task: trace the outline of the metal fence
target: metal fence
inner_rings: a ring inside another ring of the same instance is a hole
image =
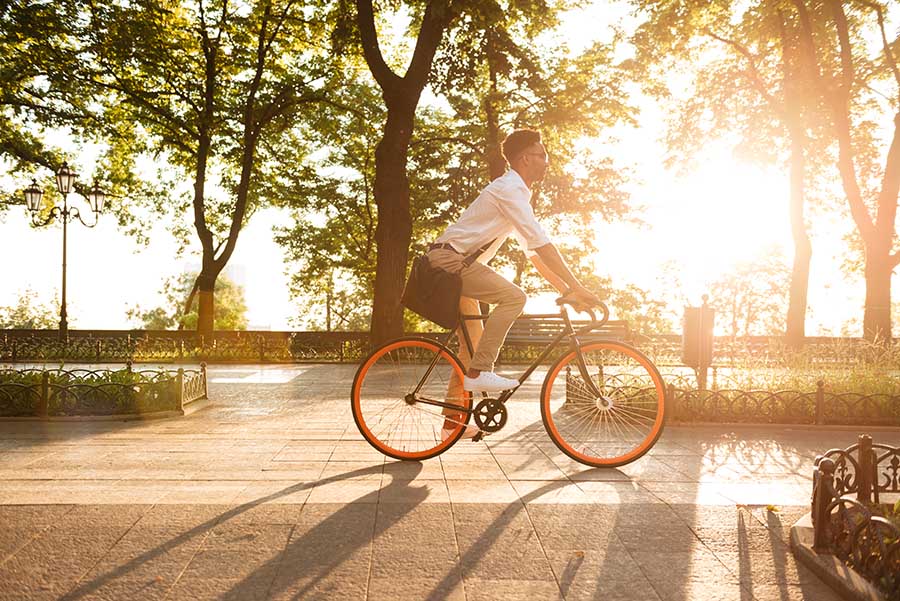
[[[0,335],[0,362],[64,361],[73,362],[251,362],[255,363],[304,362],[359,362],[369,351],[371,347],[369,332],[219,331],[207,339],[193,331],[137,330],[69,330],[66,340],[60,340],[57,330],[1,330]],[[861,339],[809,337],[800,352],[787,346],[782,337],[717,337],[714,344],[713,371],[749,361],[758,366],[784,365],[801,357],[805,363],[826,365],[877,360],[885,355],[900,357],[900,342],[889,345],[873,345]],[[632,342],[660,366],[681,366],[681,335],[634,336]],[[501,351],[500,362],[510,364],[531,363],[545,347],[541,341],[517,341],[511,338]],[[428,337],[444,338],[445,334],[439,332],[413,333]]]
[[[900,425],[900,365],[884,357],[900,357],[898,346],[876,346],[856,338],[809,338],[802,352],[788,349],[780,337],[759,337],[716,339],[709,389],[701,386],[695,371],[680,364],[681,336],[634,337],[633,343],[659,366],[666,382],[670,420],[695,422]],[[7,330],[0,332],[0,362],[63,363],[145,362],[162,363],[282,363],[315,362],[358,363],[372,350],[368,332],[281,332],[219,331],[207,339],[191,331],[120,331],[98,330],[70,331],[66,341],[59,340],[56,330]],[[865,386],[849,390],[840,382],[842,366],[852,367],[871,362],[899,366],[895,372],[869,379],[880,383],[877,395]],[[513,337],[504,345],[498,362],[502,365],[519,365],[533,361],[545,347],[534,339]],[[804,384],[755,381],[747,374],[787,373],[802,362],[803,368],[817,373]],[[416,333],[416,335],[444,340],[445,333]]]
[[[197,370],[152,370],[132,371],[130,364],[123,370],[54,369],[48,370],[38,369],[0,370],[0,417],[51,417],[143,414],[152,412],[178,410],[183,411],[185,406],[195,401],[207,398],[207,380],[205,364]]]
[[[860,435],[858,443],[845,449],[832,449],[816,458],[813,475],[812,516],[814,532],[814,549],[819,552],[832,553],[843,560],[878,587],[892,600],[900,599],[900,527],[877,513],[881,495],[888,493],[900,494],[900,447],[874,443],[869,435]]]
[[[848,392],[835,393],[828,390],[824,380],[820,380],[813,390],[744,390],[731,388],[707,390],[669,385],[667,404],[672,420],[683,422],[705,422],[838,425],[856,425],[873,424],[889,426],[900,426],[900,391],[896,394],[871,394]]]

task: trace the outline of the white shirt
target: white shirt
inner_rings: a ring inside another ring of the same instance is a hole
[[[530,203],[531,192],[519,174],[513,169],[509,169],[506,173],[489,184],[462,214],[456,222],[448,227],[435,242],[449,244],[458,252],[467,256],[494,240],[493,244],[479,257],[478,262],[486,263],[491,259],[508,236],[513,235],[527,256],[535,255],[534,249],[549,244],[550,240],[536,219]]]

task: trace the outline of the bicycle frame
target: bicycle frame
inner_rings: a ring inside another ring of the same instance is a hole
[[[609,312],[605,305],[602,305],[604,316],[599,321],[594,317],[590,323],[577,329],[573,327],[567,311],[563,307],[558,314],[536,314],[524,315],[519,318],[526,319],[549,319],[561,318],[564,328],[547,346],[533,363],[518,378],[519,384],[514,388],[502,392],[498,399],[501,403],[505,403],[531,375],[548,355],[553,352],[564,338],[569,338],[572,350],[576,353],[578,368],[581,376],[591,393],[599,397],[601,393],[590,377],[580,349],[581,343],[578,337],[599,328],[608,320]],[[434,358],[411,395],[416,401],[471,414],[475,409],[464,409],[457,405],[433,399],[418,398],[418,393],[433,370],[439,358],[439,353]],[[460,314],[460,323],[448,333],[443,345],[447,348],[460,327],[470,358],[474,352],[472,341],[467,327],[463,327],[467,321],[486,320],[489,315],[470,315]],[[487,397],[487,393],[482,393],[482,397]]]

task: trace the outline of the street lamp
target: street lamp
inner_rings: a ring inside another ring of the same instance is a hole
[[[88,192],[86,197],[94,216],[93,224],[85,221],[76,207],[69,208],[67,202],[68,195],[73,191],[77,175],[65,161],[56,174],[57,189],[63,198],[63,206],[53,206],[45,219],[41,220],[39,216],[43,192],[34,179],[30,186],[24,190],[25,202],[31,216],[32,224],[37,227],[45,226],[58,217],[62,222],[63,228],[62,273],[62,289],[60,315],[59,334],[61,340],[66,341],[68,328],[66,304],[67,239],[67,225],[70,220],[78,219],[85,227],[95,228],[104,205],[106,196],[96,183]]]

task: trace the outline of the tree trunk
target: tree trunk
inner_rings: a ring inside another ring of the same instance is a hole
[[[864,336],[867,340],[879,342],[889,342],[891,338],[891,291],[892,265],[888,258],[888,253],[882,249],[878,249],[871,253],[867,247],[866,254],[865,277],[865,290],[866,288],[863,328]]]
[[[197,279],[198,303],[198,315],[197,332],[207,340],[211,340],[214,330],[214,288],[218,272],[213,271],[211,267],[210,268],[204,267]]]
[[[810,266],[812,254],[812,247],[804,217],[805,192],[804,188],[806,140],[803,122],[803,106],[801,90],[804,83],[804,76],[812,75],[813,66],[807,55],[796,51],[796,37],[790,34],[783,14],[778,12],[782,49],[782,67],[784,98],[784,120],[790,141],[790,188],[789,211],[794,250],[794,255],[789,292],[789,300],[786,318],[786,342],[790,348],[799,349],[803,344],[805,336],[805,322],[807,310]]]
[[[498,100],[497,81],[497,64],[498,57],[494,42],[493,30],[488,30],[486,39],[487,45],[487,61],[489,69],[490,88],[483,102],[486,121],[486,158],[488,169],[489,180],[493,181],[505,173],[507,166],[506,161],[502,154],[500,136],[499,117],[495,104]]]
[[[403,334],[403,309],[400,300],[403,288],[412,232],[409,183],[406,171],[408,152],[418,94],[414,94],[413,101],[404,103],[399,107],[393,106],[394,102],[389,102],[388,115],[384,136],[376,148],[374,194],[378,210],[378,221],[375,234],[377,252],[375,285],[371,327],[372,342],[377,345]]]
[[[449,0],[430,0],[426,6],[414,52],[405,75],[400,77],[387,64],[380,50],[372,0],[356,0],[357,18],[363,53],[369,69],[381,88],[388,114],[383,136],[376,149],[374,194],[379,216],[375,234],[377,252],[374,296],[371,323],[371,337],[373,344],[379,344],[402,334],[403,309],[400,303],[412,230],[409,183],[406,171],[409,144],[412,134],[416,107],[429,76],[436,51],[446,28],[454,17],[456,8],[451,8]]]
[[[803,133],[797,128],[791,127],[790,192],[790,216],[792,235],[794,246],[794,257],[792,269],[786,325],[786,342],[792,348],[800,348],[804,343],[810,268],[812,253],[812,248],[803,213],[805,198],[804,190],[805,150],[802,140]]]

